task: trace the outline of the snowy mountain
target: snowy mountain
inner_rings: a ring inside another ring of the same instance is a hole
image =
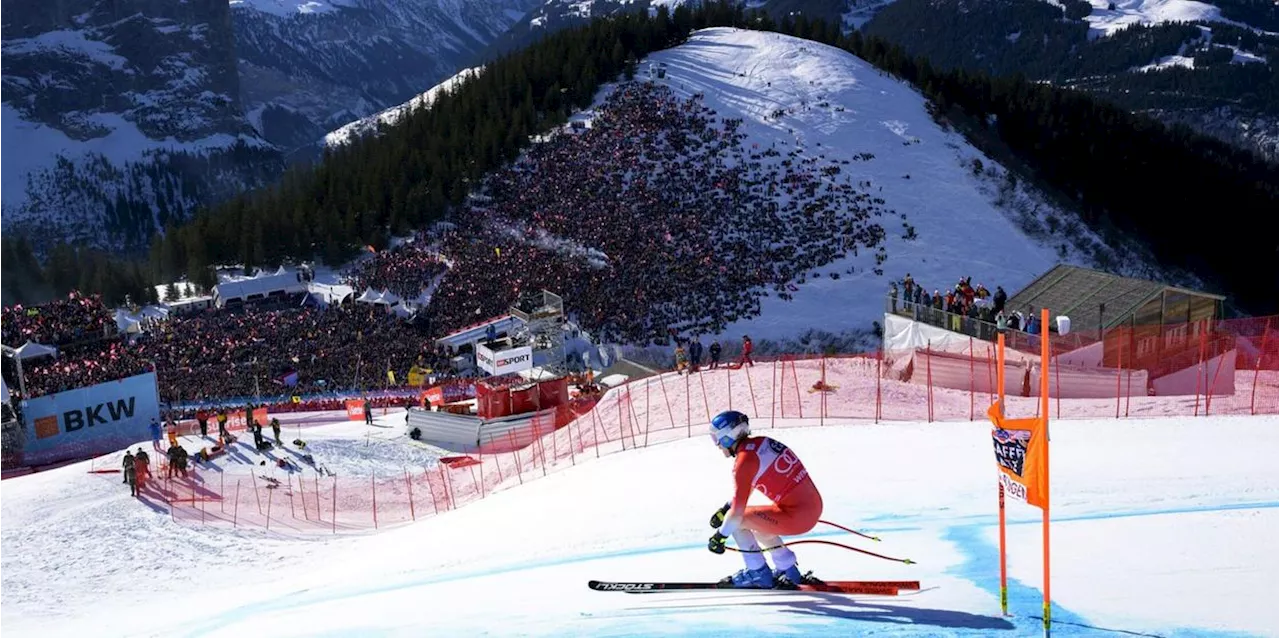
[[[927,56],[937,68],[959,67],[999,75],[1017,74],[1087,91],[1132,111],[1148,114],[1167,123],[1184,123],[1199,131],[1273,159],[1277,158],[1277,44],[1275,2],[1245,3],[1223,0],[1215,5],[1188,0],[1114,2],[1074,0],[1059,4],[1035,0],[993,0],[976,4],[962,0],[899,0],[884,8],[865,27],[866,32],[902,46],[909,54]]]
[[[786,286],[750,290],[760,314],[729,321],[720,333],[735,338],[748,333],[755,339],[790,339],[816,328],[834,333],[871,330],[873,321],[881,318],[890,282],[908,274],[931,290],[948,288],[965,275],[993,290],[998,284],[1012,293],[1060,261],[1090,264],[1103,257],[1135,274],[1150,272],[1151,261],[1135,251],[1122,259],[1069,213],[1060,210],[953,130],[944,129],[931,113],[925,99],[911,87],[841,49],[780,34],[715,27],[696,32],[686,44],[652,54],[640,62],[636,79],[658,83],[682,100],[698,96],[713,122],[742,121],[734,130],[743,134],[740,153],[722,154],[715,163],[751,165],[744,179],[768,186],[778,174],[783,181],[814,182],[814,210],[823,209],[824,192],[841,202],[830,215],[858,215],[864,202],[876,202],[876,212],[866,222],[868,234],[884,234],[878,248],[822,251],[819,215],[781,215],[772,222],[787,227],[782,233],[797,240],[796,253],[812,251],[811,267],[776,275]],[[592,231],[561,238],[610,256],[620,250]],[[789,211],[802,196],[779,188],[773,197],[781,211]],[[598,94],[592,110],[599,110],[617,86],[607,86]],[[652,169],[651,180],[676,168]],[[623,199],[635,196],[624,190],[611,196]],[[482,216],[483,203],[471,215]]]
[[[231,12],[235,32],[240,78],[240,95],[251,121],[264,137],[289,153],[314,151],[325,134],[350,122],[401,103],[455,73],[524,15],[535,0],[430,0],[416,3],[393,0],[336,0],[332,2],[268,0],[234,0]]]
[[[3,32],[3,231],[22,231],[34,237],[38,246],[53,240],[85,241],[105,247],[144,247],[153,232],[202,203],[259,183],[279,172],[279,153],[256,134],[240,111],[239,88],[228,5],[217,0],[118,3],[101,0],[73,0],[52,4],[23,1],[5,2]]]
[[[483,67],[475,67],[464,70],[408,101],[402,104],[386,109],[375,114],[349,123],[329,133],[324,136],[324,146],[331,147],[342,145],[363,136],[377,133],[381,128],[393,125],[414,111],[431,105],[442,93],[451,91],[468,79],[474,77],[481,71]]]

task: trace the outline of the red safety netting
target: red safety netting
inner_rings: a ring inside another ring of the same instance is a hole
[[[732,408],[750,415],[754,429],[909,421],[929,422],[982,420],[996,393],[996,345],[974,337],[960,337],[939,345],[851,355],[786,356],[742,366],[705,367],[690,373],[670,372],[635,380],[610,390],[591,408],[581,403],[538,414],[527,429],[481,434],[479,449],[472,454],[444,458],[429,467],[408,467],[390,474],[323,476],[311,468],[291,472],[265,468],[241,475],[198,467],[171,479],[163,462],[142,492],[143,499],[169,510],[173,519],[188,524],[260,529],[293,534],[332,534],[383,529],[455,509],[494,492],[603,455],[704,434],[711,415]],[[1103,340],[1055,338],[1050,369],[1050,408],[1055,419],[1280,414],[1280,376],[1277,372],[1277,333],[1274,319],[1245,324],[1224,322],[1193,331],[1129,329],[1108,334]],[[1016,334],[1006,354],[1007,414],[1037,415],[1040,364],[1031,335]],[[1160,357],[1146,351],[1152,338],[1160,340]]]

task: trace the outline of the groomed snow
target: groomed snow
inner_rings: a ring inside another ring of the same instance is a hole
[[[822,527],[811,534],[918,561],[910,567],[821,546],[797,547],[802,566],[830,578],[921,579],[924,590],[896,598],[719,592],[638,596],[591,592],[585,579],[714,579],[738,568],[739,558],[706,552],[707,516],[727,497],[729,464],[702,436],[587,460],[423,522],[373,535],[317,540],[178,525],[129,498],[117,475],[90,475],[82,464],[3,482],[3,622],[14,635],[338,636],[447,635],[739,636],[788,634],[910,636],[1039,635],[1039,511],[1018,503],[1010,504],[1010,618],[999,617],[994,526],[996,512],[989,426],[981,422],[790,428],[776,433],[800,455],[825,495],[825,518],[882,536],[875,545]],[[1052,450],[1054,634],[1080,636],[1135,632],[1151,635],[1209,636],[1221,631],[1277,636],[1277,433],[1274,416],[1054,422]]]
[[[774,145],[784,155],[800,146],[801,158],[823,156],[830,161],[849,159],[838,178],[872,182],[868,193],[885,200],[885,208],[905,216],[920,238],[904,241],[903,220],[893,213],[878,219],[885,229],[888,259],[882,266],[884,276],[875,275],[873,254],[848,255],[816,270],[823,276],[798,285],[790,302],[772,294],[762,300],[761,316],[729,325],[723,334],[736,338],[745,333],[759,339],[792,337],[814,328],[837,332],[850,329],[869,330],[882,313],[889,284],[908,273],[931,290],[948,288],[967,275],[992,289],[1001,284],[1011,294],[1060,261],[1055,249],[1025,235],[1013,220],[1014,212],[998,207],[992,179],[973,175],[974,159],[989,169],[997,165],[954,132],[943,131],[927,112],[925,99],[909,85],[883,74],[866,62],[840,49],[780,34],[724,28],[698,30],[686,44],[650,55],[641,66],[666,64],[664,82],[682,99],[699,92],[720,118],[742,118],[746,142],[764,150]],[[770,117],[778,108],[790,111],[780,119]],[[1083,262],[1084,258],[1072,251],[1067,261]],[[874,159],[857,159],[862,153],[874,154]],[[831,272],[841,273],[838,281],[828,277]]]

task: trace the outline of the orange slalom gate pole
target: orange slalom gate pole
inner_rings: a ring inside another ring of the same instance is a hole
[[[998,516],[999,532],[1000,599],[1002,615],[1007,615],[1007,570],[1006,527],[1004,490],[1003,481],[998,481],[998,500],[999,512]],[[1005,336],[1002,332],[997,335],[997,346],[995,354],[996,366],[996,379],[997,409],[1002,418],[1004,414],[1005,387],[1004,370],[1004,356]]]
[[[1043,592],[1044,596],[1043,609],[1044,632],[1046,637],[1050,634],[1050,613],[1051,609],[1050,576],[1051,557],[1050,552],[1050,515],[1049,460],[1050,439],[1048,407],[1048,393],[1049,383],[1047,374],[1041,374],[1041,395],[1043,426],[1045,441],[1044,451],[1045,459],[1044,465],[1046,490],[1044,495],[1045,503],[1042,512],[1043,537],[1042,541],[1043,561]],[[1049,338],[1049,310],[1043,307],[1041,321],[1042,334],[1041,345],[1042,371],[1048,363],[1050,357]]]
[[[1003,483],[998,480],[998,521],[999,555],[1000,589],[1001,616],[1008,616],[1008,611],[1007,569],[1006,562],[1006,527],[1005,494]]]

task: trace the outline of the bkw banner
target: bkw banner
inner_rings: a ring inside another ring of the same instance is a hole
[[[23,406],[25,442],[23,450],[24,463],[38,465],[114,451],[131,444],[150,440],[149,424],[160,416],[156,377],[155,373],[146,373],[119,380],[75,389],[24,401]]]

